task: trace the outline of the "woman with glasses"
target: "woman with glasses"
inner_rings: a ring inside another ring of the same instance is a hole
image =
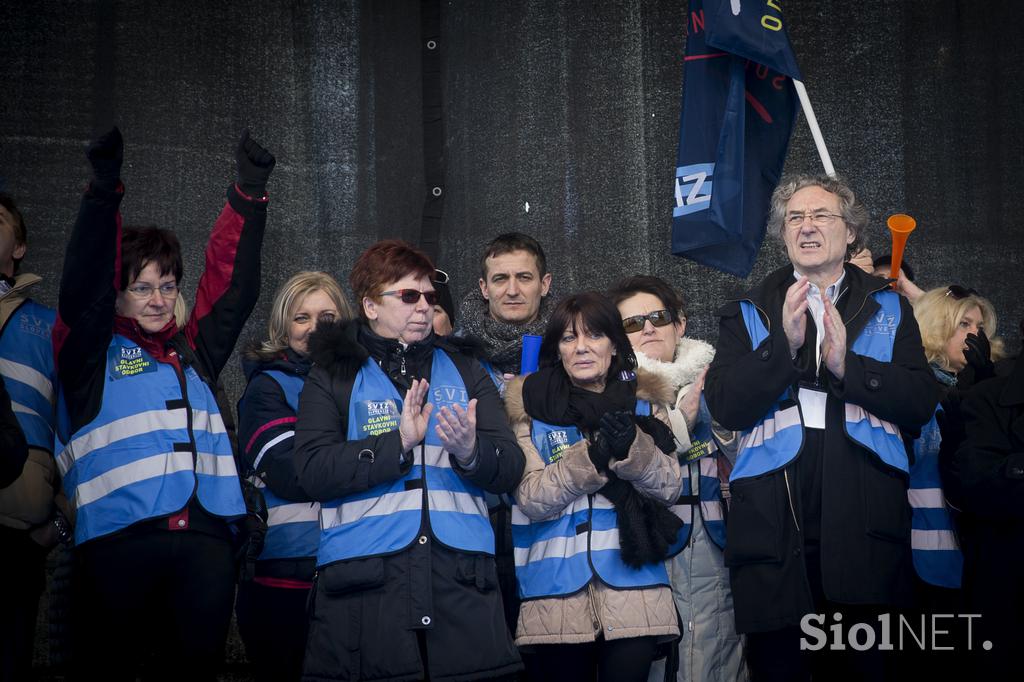
[[[1001,357],[1002,341],[996,338],[989,341],[985,331],[995,333],[996,317],[992,304],[972,289],[953,285],[926,291],[914,303],[914,315],[920,329],[925,353],[935,377],[944,387],[944,396],[932,417],[913,444],[914,457],[911,465],[908,497],[912,510],[912,528],[911,543],[915,573],[914,608],[924,614],[961,612],[963,604],[961,593],[963,560],[952,509],[947,502],[940,474],[940,449],[945,435],[963,431],[959,407],[962,393],[974,383],[994,376],[993,358]],[[963,663],[963,651],[937,662],[930,656],[910,656],[903,661],[915,675],[944,679],[960,678],[968,670],[959,668]],[[963,629],[954,629],[958,650],[967,646]],[[956,444],[948,441],[944,447],[955,451]]]
[[[260,553],[246,556],[253,563],[245,569],[238,590],[236,609],[239,631],[257,680],[297,680],[301,675],[307,628],[306,606],[315,571],[315,559],[319,537],[319,504],[310,500],[298,484],[293,455],[295,425],[300,393],[312,365],[309,355],[309,339],[319,323],[350,320],[355,314],[336,280],[324,272],[306,272],[296,273],[277,290],[269,315],[267,339],[243,355],[243,369],[249,382],[239,404],[239,448],[248,478],[261,493],[268,513],[266,534]]]
[[[636,360],[615,305],[602,293],[588,292],[567,297],[555,307],[542,339],[539,371],[509,382],[505,404],[527,461],[524,477],[515,493],[512,520],[516,574],[522,601],[516,633],[531,681],[646,680],[659,644],[674,641],[679,632],[665,561],[682,525],[667,507],[678,500],[683,478],[663,406],[673,400],[668,382],[636,368]]]
[[[514,489],[523,471],[523,456],[508,426],[494,384],[477,360],[432,331],[435,270],[427,255],[402,241],[389,240],[376,243],[358,258],[348,278],[359,310],[359,320],[321,324],[309,346],[314,365],[305,383],[295,430],[295,462],[300,487],[321,505],[319,551],[304,669],[305,679],[441,680],[511,678],[522,666],[505,624],[494,564],[494,542],[483,492],[506,493]]]
[[[684,485],[672,511],[685,522],[667,566],[677,609],[685,626],[679,644],[678,680],[747,680],[742,638],[736,633],[728,572],[724,562],[726,508],[722,493],[722,482],[727,483],[731,465],[725,450],[735,447],[734,434],[714,424],[702,396],[704,375],[714,355],[714,348],[706,342],[684,337],[686,320],[683,296],[661,278],[639,275],[618,282],[609,293],[622,316],[622,326],[636,354],[639,367],[664,380],[671,388],[670,398],[660,405],[660,411],[667,416],[675,438],[675,453],[684,472]],[[651,681],[666,679],[660,664],[652,667]]]
[[[172,231],[153,227],[121,229],[119,207],[125,189],[120,179],[124,143],[116,127],[93,143],[87,153],[94,173],[67,246],[54,339],[60,382],[58,437],[66,445],[57,458],[65,490],[75,509],[75,579],[73,603],[74,670],[83,679],[134,680],[145,661],[173,679],[212,679],[221,660],[233,603],[235,575],[231,521],[246,513],[225,419],[230,411],[218,404],[216,382],[258,297],[260,254],[266,219],[265,186],[276,160],[244,131],[235,153],[239,180],[228,188],[226,204],[214,226],[206,251],[206,270],[200,278],[195,303],[187,320],[175,319],[184,267],[178,240]]]

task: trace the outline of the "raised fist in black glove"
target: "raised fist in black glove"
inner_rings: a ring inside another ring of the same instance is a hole
[[[974,371],[974,384],[995,376],[995,369],[991,357],[991,345],[983,328],[979,329],[977,334],[967,334],[965,341],[967,348],[964,352],[964,356],[967,363]]]
[[[253,198],[263,198],[266,193],[266,184],[276,162],[275,157],[250,137],[248,128],[243,132],[236,151],[236,159],[238,174],[238,184],[243,193]]]
[[[636,426],[633,415],[627,412],[617,412],[613,413],[606,413],[601,417],[600,432],[603,438],[607,443],[612,456],[620,460],[628,457],[629,450],[636,436]]]
[[[117,188],[120,176],[120,172],[123,161],[123,138],[118,128],[114,127],[89,144],[87,151],[87,157],[93,169],[94,184],[103,189],[112,191]]]

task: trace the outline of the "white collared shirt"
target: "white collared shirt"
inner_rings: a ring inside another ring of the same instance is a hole
[[[821,356],[821,348],[825,334],[823,321],[824,309],[824,304],[820,288],[813,283],[809,283],[809,288],[807,296],[808,308],[816,327],[816,370],[820,368]],[[844,269],[837,280],[826,288],[825,293],[831,302],[835,304],[840,292],[841,285],[845,277]],[[802,275],[794,269],[794,278],[799,279]]]

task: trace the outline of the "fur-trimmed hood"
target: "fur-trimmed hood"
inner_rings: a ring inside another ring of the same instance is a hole
[[[637,398],[657,404],[672,403],[675,394],[671,383],[666,379],[639,367],[636,371],[637,377]],[[523,386],[527,375],[519,375],[505,384],[505,403],[506,411],[512,423],[525,422],[531,418],[526,413],[523,401]]]
[[[683,337],[678,340],[675,355],[675,359],[671,362],[663,362],[649,357],[638,351],[636,355],[639,367],[662,378],[670,383],[674,394],[683,388],[695,382],[699,375],[710,363],[714,356],[714,347],[705,341]]]

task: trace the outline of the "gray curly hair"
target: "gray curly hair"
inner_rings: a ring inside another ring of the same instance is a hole
[[[784,177],[772,194],[770,212],[767,226],[769,232],[784,243],[784,232],[787,203],[796,192],[807,187],[817,186],[839,197],[840,212],[846,225],[855,238],[847,247],[847,258],[864,248],[869,217],[867,210],[857,199],[853,191],[842,179],[825,175],[800,174]]]

